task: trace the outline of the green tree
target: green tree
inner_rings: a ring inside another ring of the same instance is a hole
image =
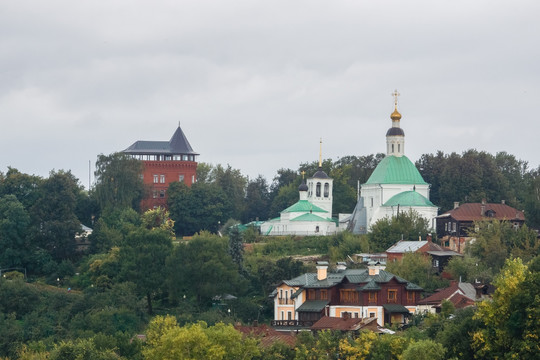
[[[72,359],[81,360],[118,360],[125,359],[117,354],[113,349],[98,349],[92,339],[78,339],[76,340],[71,340],[63,341],[55,346],[55,347],[50,354],[49,360],[74,360]]]
[[[523,201],[526,215],[526,219],[527,223],[532,227],[537,228],[540,226],[540,166],[526,174],[527,186],[525,199]]]
[[[207,163],[202,162],[197,164],[197,168],[196,172],[197,176],[197,182],[202,183],[207,183],[211,182],[211,174],[213,167],[212,165]]]
[[[438,288],[444,286],[447,282],[443,281],[433,273],[430,258],[420,253],[405,253],[401,261],[391,262],[387,264],[386,270],[418,285],[428,292],[433,292]]]
[[[294,278],[306,272],[307,268],[301,261],[295,260],[291,257],[284,257],[275,261],[270,259],[257,259],[256,269],[252,269],[253,273],[256,271],[258,281],[259,281],[264,296],[268,296],[275,288],[277,284],[281,281]]]
[[[157,316],[149,325],[147,332],[147,344],[143,350],[145,359],[159,360],[172,359],[207,359],[212,360],[243,359],[248,360],[260,354],[255,340],[250,338],[243,338],[241,333],[235,330],[232,326],[221,323],[209,327],[206,323],[200,322],[182,327],[178,326],[175,319],[169,316],[165,317]]]
[[[536,359],[540,350],[540,346],[538,341],[540,334],[540,313],[539,309],[540,301],[540,284],[539,279],[540,261],[538,257],[530,264],[531,269],[519,259],[507,260],[500,273],[496,278],[494,284],[496,288],[492,301],[484,301],[479,305],[475,318],[483,322],[486,327],[475,332],[473,336],[473,346],[476,351],[476,358],[502,358]]]
[[[30,209],[32,205],[34,205],[40,194],[40,190],[43,179],[37,176],[24,174],[13,168],[9,168],[5,175],[0,172],[0,196],[9,195],[14,195],[23,205],[26,210]]]
[[[300,180],[297,182],[291,183],[280,188],[277,195],[273,199],[270,209],[269,217],[277,217],[281,211],[285,209],[293,204],[299,200],[299,193],[298,189]]]
[[[212,172],[213,183],[220,187],[228,200],[225,204],[229,206],[224,210],[231,215],[227,216],[236,219],[241,219],[244,210],[247,180],[238,169],[234,169],[229,165],[224,169],[221,165],[217,165]]]
[[[146,296],[148,311],[149,314],[153,313],[152,302],[153,295],[164,288],[166,275],[165,266],[166,259],[172,249],[172,244],[169,232],[158,229],[152,230],[141,228],[127,235],[125,242],[120,248],[118,255],[118,259],[120,266],[120,271],[119,276],[120,280],[133,282],[136,286],[138,292]]]
[[[220,187],[212,183],[195,183],[189,188],[186,184],[174,182],[170,185],[168,191],[168,205],[171,217],[174,221],[175,232],[179,235],[192,235],[203,230],[217,232],[220,223],[223,223],[230,218],[231,213],[227,211],[230,207],[226,194]]]
[[[403,360],[441,360],[446,359],[445,354],[446,350],[441,344],[429,339],[411,343],[405,350],[402,357]]]
[[[444,321],[441,331],[437,333],[436,338],[437,342],[441,343],[447,350],[446,355],[447,358],[466,359],[474,359],[474,354],[475,352],[472,346],[472,341],[473,333],[477,331],[481,328],[481,321],[478,319],[473,319],[475,309],[471,307],[463,309],[459,309],[455,311],[455,317]]]
[[[535,231],[531,230],[526,226],[517,228],[511,223],[507,221],[490,220],[475,223],[475,229],[469,234],[476,239],[468,248],[468,252],[472,255],[482,260],[486,264],[496,273],[503,265],[506,259],[509,255],[522,256],[527,260],[532,256],[537,255],[540,245]]]
[[[24,266],[30,257],[31,245],[28,235],[28,230],[30,223],[30,217],[22,204],[17,199],[14,195],[7,195],[0,198],[0,268],[7,268]]]
[[[229,240],[228,252],[234,262],[237,264],[239,271],[244,271],[243,260],[243,256],[244,252],[242,235],[241,235],[239,230],[237,226],[235,226],[230,228],[228,236]]]
[[[0,334],[2,341],[0,341],[0,356],[4,356],[11,357],[15,355],[18,347],[23,339],[23,330],[20,321],[17,320],[15,314],[10,314],[0,313]]]
[[[349,213],[355,206],[357,201],[356,188],[350,185],[351,179],[350,177],[352,165],[346,165],[342,167],[334,167],[329,175],[333,178],[333,210],[334,214],[333,215],[341,213]]]
[[[298,181],[298,174],[296,170],[282,168],[278,170],[277,169],[277,173],[274,177],[272,183],[270,187],[270,196],[271,200],[277,196],[279,189],[292,183]]]
[[[256,179],[249,181],[246,189],[245,208],[242,220],[244,223],[259,219],[267,219],[268,217],[270,201],[270,195],[266,179],[260,174]]]
[[[334,331],[324,330],[317,333],[316,339],[311,333],[303,336],[299,336],[297,342],[295,358],[297,360],[320,359],[329,359],[338,358],[340,351],[340,343],[343,337],[342,332]]]
[[[373,247],[372,251],[384,251],[401,239],[412,241],[421,238],[425,239],[428,233],[430,225],[428,221],[417,213],[412,210],[408,212],[402,212],[397,215],[390,218],[388,217],[380,219],[373,225],[369,234],[370,245]]]
[[[33,230],[35,238],[36,244],[50,253],[56,261],[71,258],[76,254],[75,241],[75,234],[81,231],[81,224],[75,213],[77,201],[77,196],[81,190],[78,180],[69,172],[60,171],[56,172],[52,171],[48,179],[44,181],[41,187],[39,196],[30,211],[33,223],[36,228]]]
[[[159,229],[163,230],[167,232],[172,236],[174,236],[174,221],[170,219],[170,213],[165,208],[159,207],[155,209],[150,209],[144,212],[141,217],[142,226],[150,230]]]
[[[144,194],[144,189],[143,180],[141,176],[143,168],[142,162],[124,153],[115,153],[108,155],[100,154],[96,163],[95,177],[96,181],[93,194],[97,202],[102,210],[106,210],[118,208],[128,208],[139,209],[140,203]]]
[[[462,257],[458,256],[455,256],[451,258],[445,268],[445,272],[451,274],[453,279],[460,279],[464,282],[474,282],[477,280],[483,283],[487,283],[491,281],[493,277],[493,273],[491,269],[488,268],[485,262],[476,257],[466,255]]]
[[[239,275],[238,267],[228,253],[228,243],[227,239],[205,233],[201,233],[188,242],[183,242],[176,246],[167,260],[167,271],[169,275],[167,279],[169,293],[172,300],[177,301],[184,298],[196,299],[198,305],[205,306],[210,305],[212,297],[225,293],[230,293],[236,296],[247,288],[247,282]]]

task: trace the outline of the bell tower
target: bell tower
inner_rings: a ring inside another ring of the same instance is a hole
[[[321,138],[320,143],[319,164],[317,172],[311,177],[307,179],[308,193],[307,200],[311,203],[327,211],[330,218],[332,216],[333,186],[333,179],[328,176],[322,169],[322,140]]]
[[[397,107],[399,93],[395,90],[392,94],[394,98],[394,103],[395,107],[394,111],[391,115],[392,123],[392,127],[387,131],[386,135],[387,151],[386,156],[395,156],[400,157],[404,155],[404,132],[400,125],[401,114],[398,112]]]

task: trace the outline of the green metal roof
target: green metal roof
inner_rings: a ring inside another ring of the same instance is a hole
[[[296,212],[321,212],[326,213],[327,211],[315,205],[314,205],[307,200],[299,200],[298,202],[292,205],[286,209],[281,212],[287,213]]]
[[[373,291],[380,290],[381,288],[372,278],[367,284],[363,286],[358,288],[358,290],[363,291]]]
[[[409,282],[406,286],[406,290],[422,290],[424,289],[419,286],[413,283],[411,283]]]
[[[366,183],[367,184],[417,184],[428,185],[426,183],[413,163],[405,156],[397,157],[392,155],[390,156],[386,156],[378,165]]]
[[[309,300],[305,302],[296,310],[299,312],[321,312],[329,302],[328,300]]]
[[[298,221],[317,222],[335,222],[331,219],[325,218],[323,218],[314,214],[308,213],[302,215],[292,219],[289,221]]]
[[[398,304],[383,304],[383,309],[390,313],[405,313],[409,314],[410,312],[407,308],[402,305]]]
[[[432,207],[436,207],[431,201],[422,195],[415,191],[405,191],[394,196],[382,205],[385,206],[398,206],[396,205],[405,206],[411,206]]]

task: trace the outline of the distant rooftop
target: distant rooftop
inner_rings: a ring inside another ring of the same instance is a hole
[[[172,137],[169,141],[149,141],[139,140],[123,151],[124,153],[134,155],[155,155],[159,154],[172,155],[200,155],[194,151],[179,125]]]

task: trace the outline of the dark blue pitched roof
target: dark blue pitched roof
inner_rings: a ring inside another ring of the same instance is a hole
[[[131,145],[131,146],[124,150],[125,153],[136,155],[155,154],[187,155],[199,155],[198,153],[194,152],[180,126],[178,126],[170,141],[138,141]]]

